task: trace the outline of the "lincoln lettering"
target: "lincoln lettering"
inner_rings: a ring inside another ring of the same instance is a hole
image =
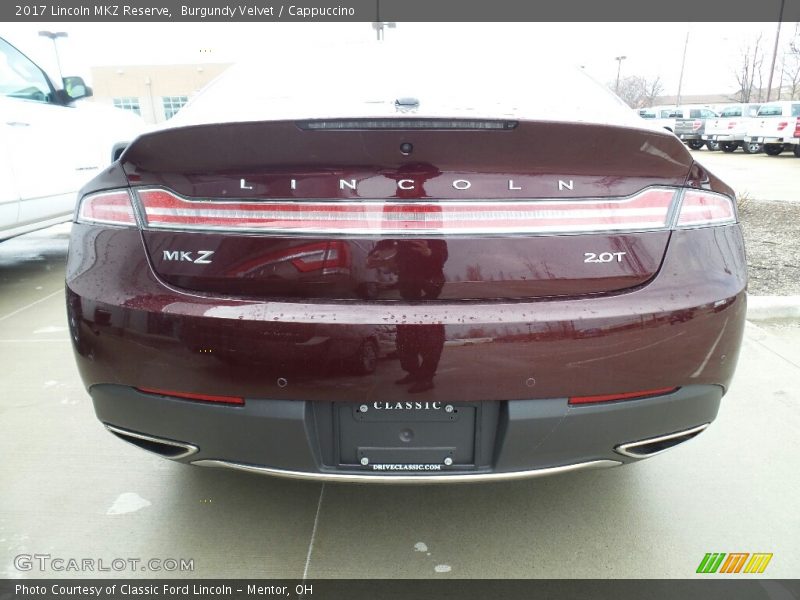
[[[356,191],[359,184],[359,180],[354,178],[346,179],[343,178],[338,180],[338,187],[341,191],[347,189]],[[461,191],[469,190],[472,185],[472,181],[465,179],[455,179],[450,182],[451,188]],[[413,190],[417,188],[417,183],[414,179],[397,179],[396,186],[398,190]],[[554,184],[558,191],[568,190],[572,191],[574,188],[574,180],[558,180]],[[505,186],[508,191],[522,191],[523,187],[519,185],[512,179],[507,179]],[[254,190],[255,186],[245,178],[241,178],[239,183],[242,190]],[[298,190],[298,181],[292,177],[289,181],[291,190]]]

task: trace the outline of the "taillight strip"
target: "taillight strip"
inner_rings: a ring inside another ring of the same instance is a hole
[[[81,200],[77,216],[78,222],[126,226],[136,226],[136,221],[130,196],[127,190],[112,190],[114,191],[101,192],[85,196]]]
[[[677,227],[690,227],[727,224],[736,222],[736,214],[733,202],[729,197],[715,193],[692,189],[686,190],[683,196],[681,207],[677,223]]]
[[[189,200],[162,189],[138,190],[147,227],[157,229],[183,229],[279,232],[379,234],[450,233],[554,233],[664,229],[669,226],[668,219],[676,193],[674,189],[650,188],[630,197],[619,199],[594,199],[523,201],[427,201],[410,202],[397,200],[333,201],[314,201],[292,202],[284,200],[247,201]]]

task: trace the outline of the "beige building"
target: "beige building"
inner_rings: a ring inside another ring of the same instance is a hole
[[[231,64],[215,63],[186,65],[137,65],[105,66],[92,68],[92,86],[94,94],[94,101],[130,110],[139,114],[149,123],[159,123],[171,118],[193,95],[227,69]]]

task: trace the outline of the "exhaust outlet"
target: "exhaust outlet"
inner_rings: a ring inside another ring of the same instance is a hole
[[[643,440],[621,444],[615,447],[615,451],[622,455],[638,459],[651,457],[691,439],[698,435],[707,428],[710,423],[705,424],[681,431]]]
[[[199,448],[191,444],[156,437],[126,430],[111,425],[105,424],[106,429],[117,437],[140,448],[172,460],[178,460],[192,455],[198,452]]]

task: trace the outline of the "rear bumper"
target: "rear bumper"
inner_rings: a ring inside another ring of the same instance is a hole
[[[483,438],[474,442],[474,461],[453,464],[456,474],[512,478],[637,460],[614,451],[618,445],[691,429],[711,422],[736,368],[746,312],[746,268],[741,231],[737,225],[673,232],[659,274],[646,284],[619,294],[522,302],[500,301],[387,304],[364,302],[287,302],[243,300],[190,294],[164,284],[143,262],[118,259],[143,252],[138,231],[101,229],[75,225],[67,271],[67,300],[70,329],[78,368],[103,423],[132,433],[179,443],[173,455],[190,446],[199,450],[178,460],[268,472],[286,476],[357,480],[377,474],[342,470],[331,439],[333,407],[360,403],[416,401],[479,405]],[[416,391],[394,382],[406,373],[401,349],[414,345],[413,360],[428,354],[435,384]],[[592,406],[569,407],[566,398],[680,387],[667,396]],[[137,392],[135,387],[246,398],[245,407],[210,405]],[[381,354],[371,369],[356,373],[340,364],[367,339],[374,340]],[[400,477],[421,478],[430,481],[428,472]],[[113,255],[95,250],[113,246]]]
[[[702,139],[706,141],[729,142],[742,141],[744,138],[744,136],[740,134],[703,134]]]
[[[755,142],[763,144],[782,144],[790,146],[800,144],[800,138],[786,137],[764,136],[750,136],[749,138],[751,142]]]
[[[166,457],[203,466],[218,466],[285,477],[336,481],[449,482],[524,478],[588,468],[607,467],[638,460],[621,446],[636,442],[697,429],[715,420],[723,390],[718,386],[687,386],[670,394],[649,398],[594,405],[570,406],[566,398],[488,402],[480,418],[473,458],[469,464],[442,465],[436,472],[375,472],[368,466],[342,465],[337,452],[336,404],[329,402],[292,401],[248,398],[244,406],[236,407],[210,405],[149,394],[122,386],[96,385],[90,391],[98,419],[118,432],[159,440],[191,450]],[[398,431],[414,424],[396,422]],[[643,459],[649,452],[639,453]]]

